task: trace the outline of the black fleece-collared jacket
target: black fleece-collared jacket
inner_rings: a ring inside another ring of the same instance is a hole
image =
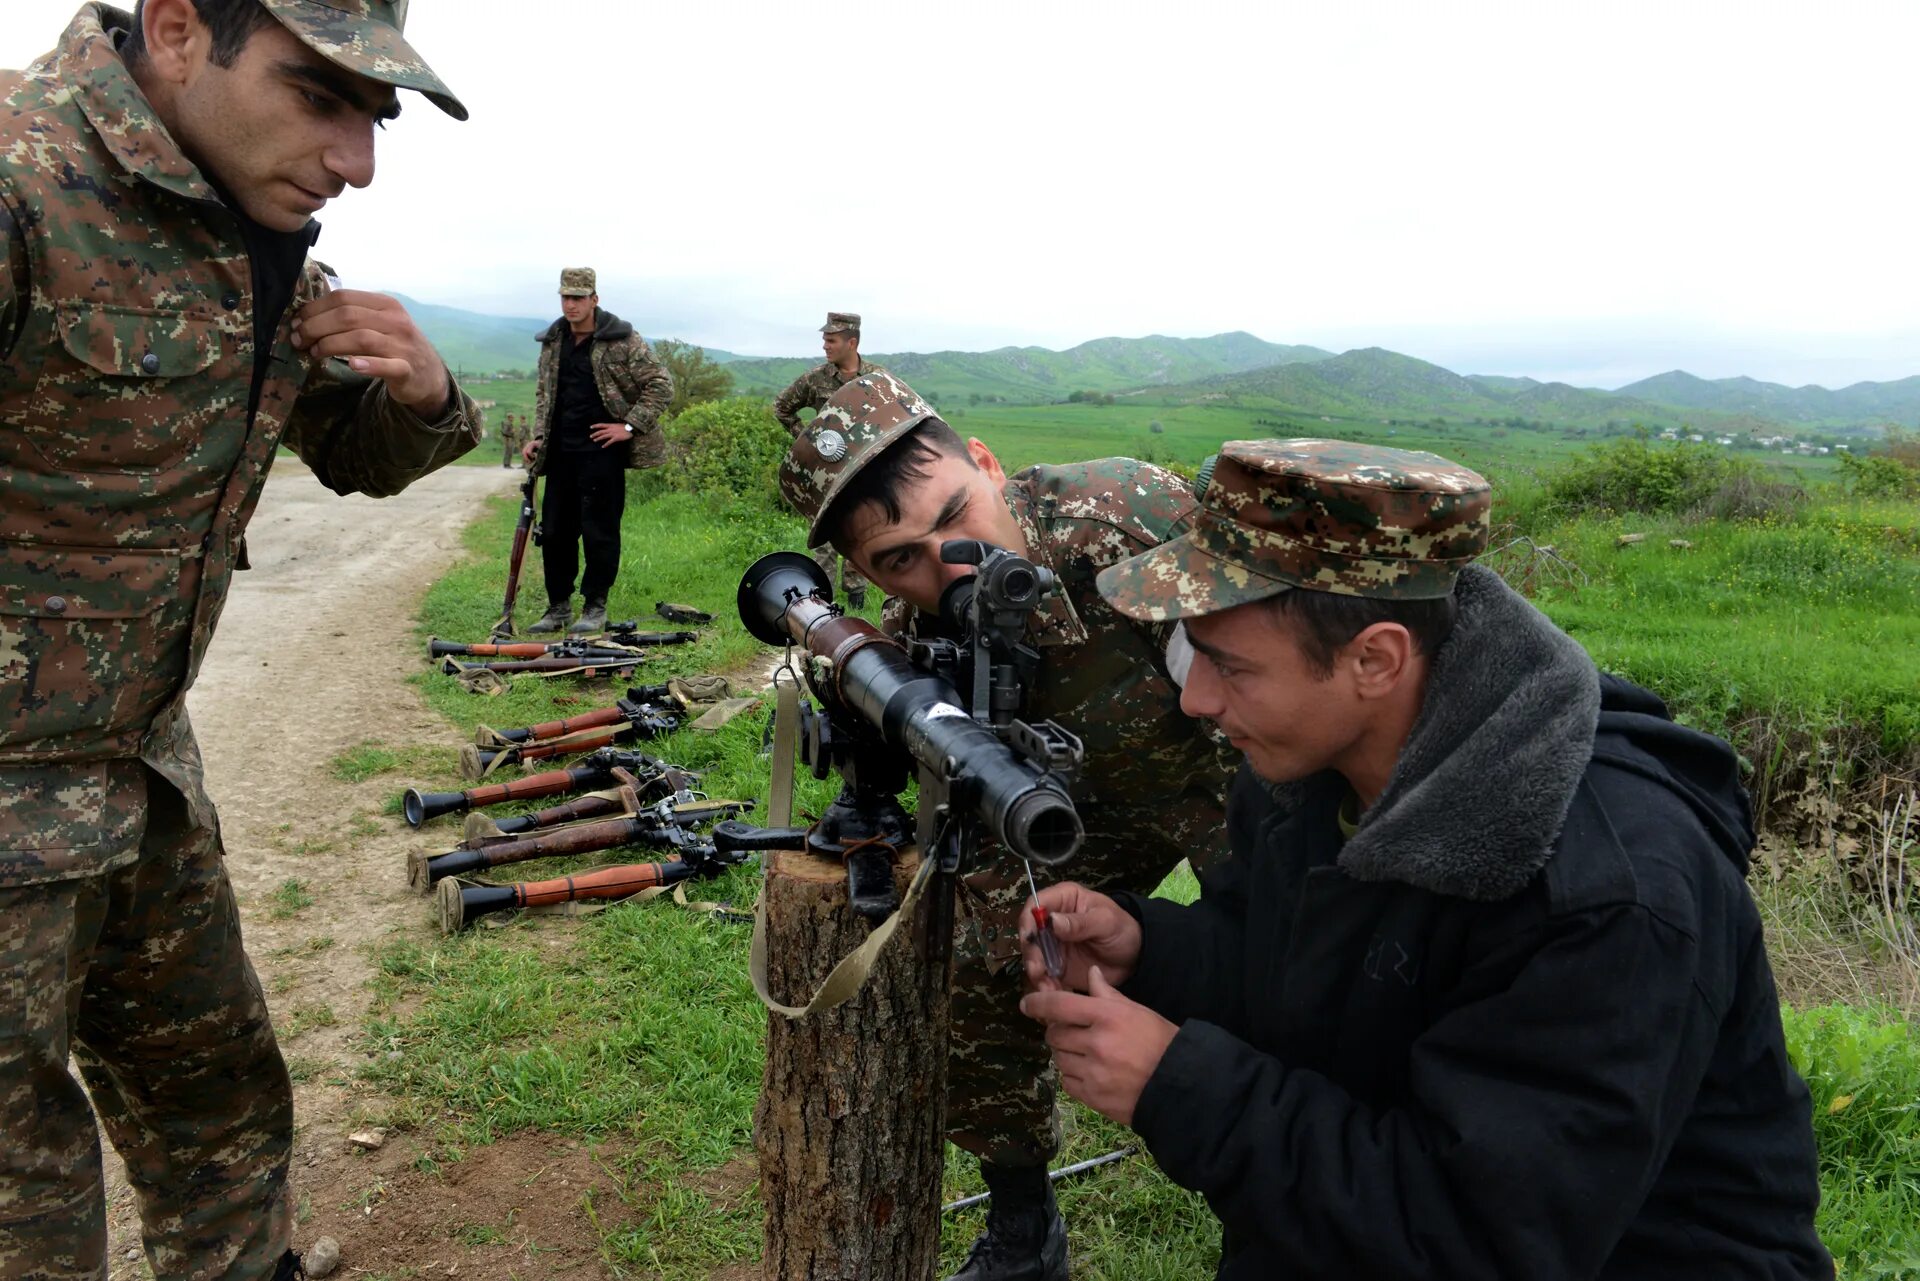
[[[611,414],[633,428],[633,438],[627,447],[626,466],[632,470],[656,466],[666,459],[666,446],[659,419],[673,400],[673,378],[632,325],[604,309],[596,308],[591,362],[596,390]],[[564,316],[536,336],[542,347],[538,358],[533,438],[541,446],[536,455],[535,470],[544,470],[546,443],[558,395],[560,357],[571,336]]]
[[[1134,1127],[1173,1180],[1204,1194],[1224,1226],[1221,1278],[1632,1278],[1829,1278],[1834,1270],[1812,1227],[1819,1192],[1808,1093],[1788,1061],[1760,922],[1743,879],[1754,834],[1734,755],[1722,741],[1675,725],[1653,694],[1597,672],[1582,650],[1487,570],[1462,575],[1459,626],[1435,655],[1423,711],[1385,791],[1343,843],[1337,818],[1347,785],[1331,774],[1275,788],[1242,771],[1229,806],[1232,855],[1193,907],[1123,895],[1143,926],[1143,955],[1125,991],[1182,1026],[1135,1108]]]

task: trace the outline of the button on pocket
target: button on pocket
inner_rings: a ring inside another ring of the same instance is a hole
[[[73,471],[155,470],[175,464],[199,442],[210,403],[222,393],[221,380],[234,357],[223,357],[220,326],[210,317],[129,307],[67,306],[57,312],[60,346],[49,353],[21,424],[32,447],[52,464]]]
[[[179,596],[180,554],[174,550],[134,551],[13,543],[0,545],[0,748],[57,754],[140,729],[183,672],[171,671],[181,650],[171,626],[162,627],[162,607]]]

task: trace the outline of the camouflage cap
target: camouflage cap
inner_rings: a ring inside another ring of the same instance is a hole
[[[1449,595],[1460,570],[1487,547],[1491,487],[1480,475],[1431,453],[1320,439],[1229,441],[1223,448],[1186,534],[1100,572],[1097,587],[1116,610],[1137,620],[1160,621],[1215,613],[1296,588],[1406,601]]]
[[[858,334],[861,328],[861,318],[859,314],[829,311],[826,322],[819,330],[824,334],[850,332]]]
[[[334,64],[350,72],[381,83],[417,90],[454,119],[467,120],[469,112],[403,36],[408,0],[261,0],[262,5],[303,43]]]
[[[585,297],[597,294],[596,273],[593,268],[568,268],[561,271],[559,294],[564,297]]]
[[[780,491],[796,511],[809,521],[808,545],[815,548],[826,542],[825,516],[841,492],[860,470],[919,423],[937,417],[932,407],[904,383],[886,371],[878,370],[847,382],[834,393],[814,418],[800,430],[779,469]]]

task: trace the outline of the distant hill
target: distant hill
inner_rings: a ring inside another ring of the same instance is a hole
[[[1920,376],[1885,383],[1863,382],[1838,390],[1811,385],[1795,388],[1741,376],[1710,381],[1676,369],[1620,388],[1617,394],[1681,407],[1747,415],[1789,425],[1832,427],[1920,424]]]
[[[1611,392],[1499,375],[1461,375],[1414,357],[1375,347],[1335,354],[1316,347],[1271,343],[1237,330],[1204,338],[1100,338],[1060,352],[1035,346],[1005,347],[986,352],[878,353],[869,357],[896,372],[936,405],[980,399],[1018,404],[1058,402],[1077,390],[1171,401],[1243,399],[1302,415],[1383,418],[1522,419],[1578,428],[1637,422],[1658,427],[1690,426],[1704,432],[1763,432],[1771,428],[1868,433],[1889,423],[1920,424],[1920,376],[1884,383],[1862,382],[1837,391],[1815,386],[1793,388],[1742,377],[1708,381],[1676,369]],[[476,375],[535,368],[536,337],[553,319],[490,315],[403,298],[412,314],[454,370]],[[707,347],[709,357],[730,367],[738,392],[770,396],[819,360],[818,356],[761,359]]]
[[[496,373],[513,369],[532,371],[538,357],[535,335],[551,323],[552,317],[545,319],[495,316],[423,302],[396,294],[450,367],[458,373]]]
[[[452,369],[471,374],[491,374],[514,370],[532,372],[537,362],[538,348],[536,337],[557,318],[504,317],[422,302],[396,294]],[[708,347],[707,354],[717,362],[725,363],[742,359],[732,353]],[[650,339],[667,335],[646,334]]]
[[[872,353],[867,357],[898,374],[936,405],[977,396],[1013,403],[1039,403],[1065,400],[1073,391],[1124,392],[1282,364],[1323,360],[1333,354],[1318,348],[1269,343],[1243,331],[1189,339],[1152,335],[1141,338],[1101,338],[1059,352],[1037,347],[1006,347],[986,352]],[[729,363],[741,391],[777,391],[817,362],[818,358],[737,359]]]
[[[1321,361],[1274,367],[1209,379],[1152,393],[1156,399],[1195,401],[1229,399],[1267,403],[1279,410],[1309,416],[1423,419],[1431,418],[1499,420],[1513,418],[1572,427],[1601,427],[1639,421],[1655,428],[1689,424],[1705,431],[1745,431],[1755,425],[1750,418],[1652,403],[1641,398],[1535,380],[1483,376],[1465,377],[1423,360],[1380,348],[1355,349]]]

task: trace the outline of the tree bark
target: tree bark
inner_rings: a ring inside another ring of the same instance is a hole
[[[929,966],[917,953],[914,922],[904,922],[877,960],[867,984],[851,1001],[800,1021],[770,1012],[763,1087],[754,1120],[765,1216],[763,1267],[764,1281],[930,1281],[937,1265],[949,1003],[947,966]],[[805,1005],[835,964],[867,939],[871,924],[849,908],[843,864],[795,851],[771,854],[765,886],[768,988],[775,1000],[791,1005]],[[896,885],[903,898],[918,857],[907,854],[896,869]],[[929,887],[917,910],[927,912],[939,882]]]

